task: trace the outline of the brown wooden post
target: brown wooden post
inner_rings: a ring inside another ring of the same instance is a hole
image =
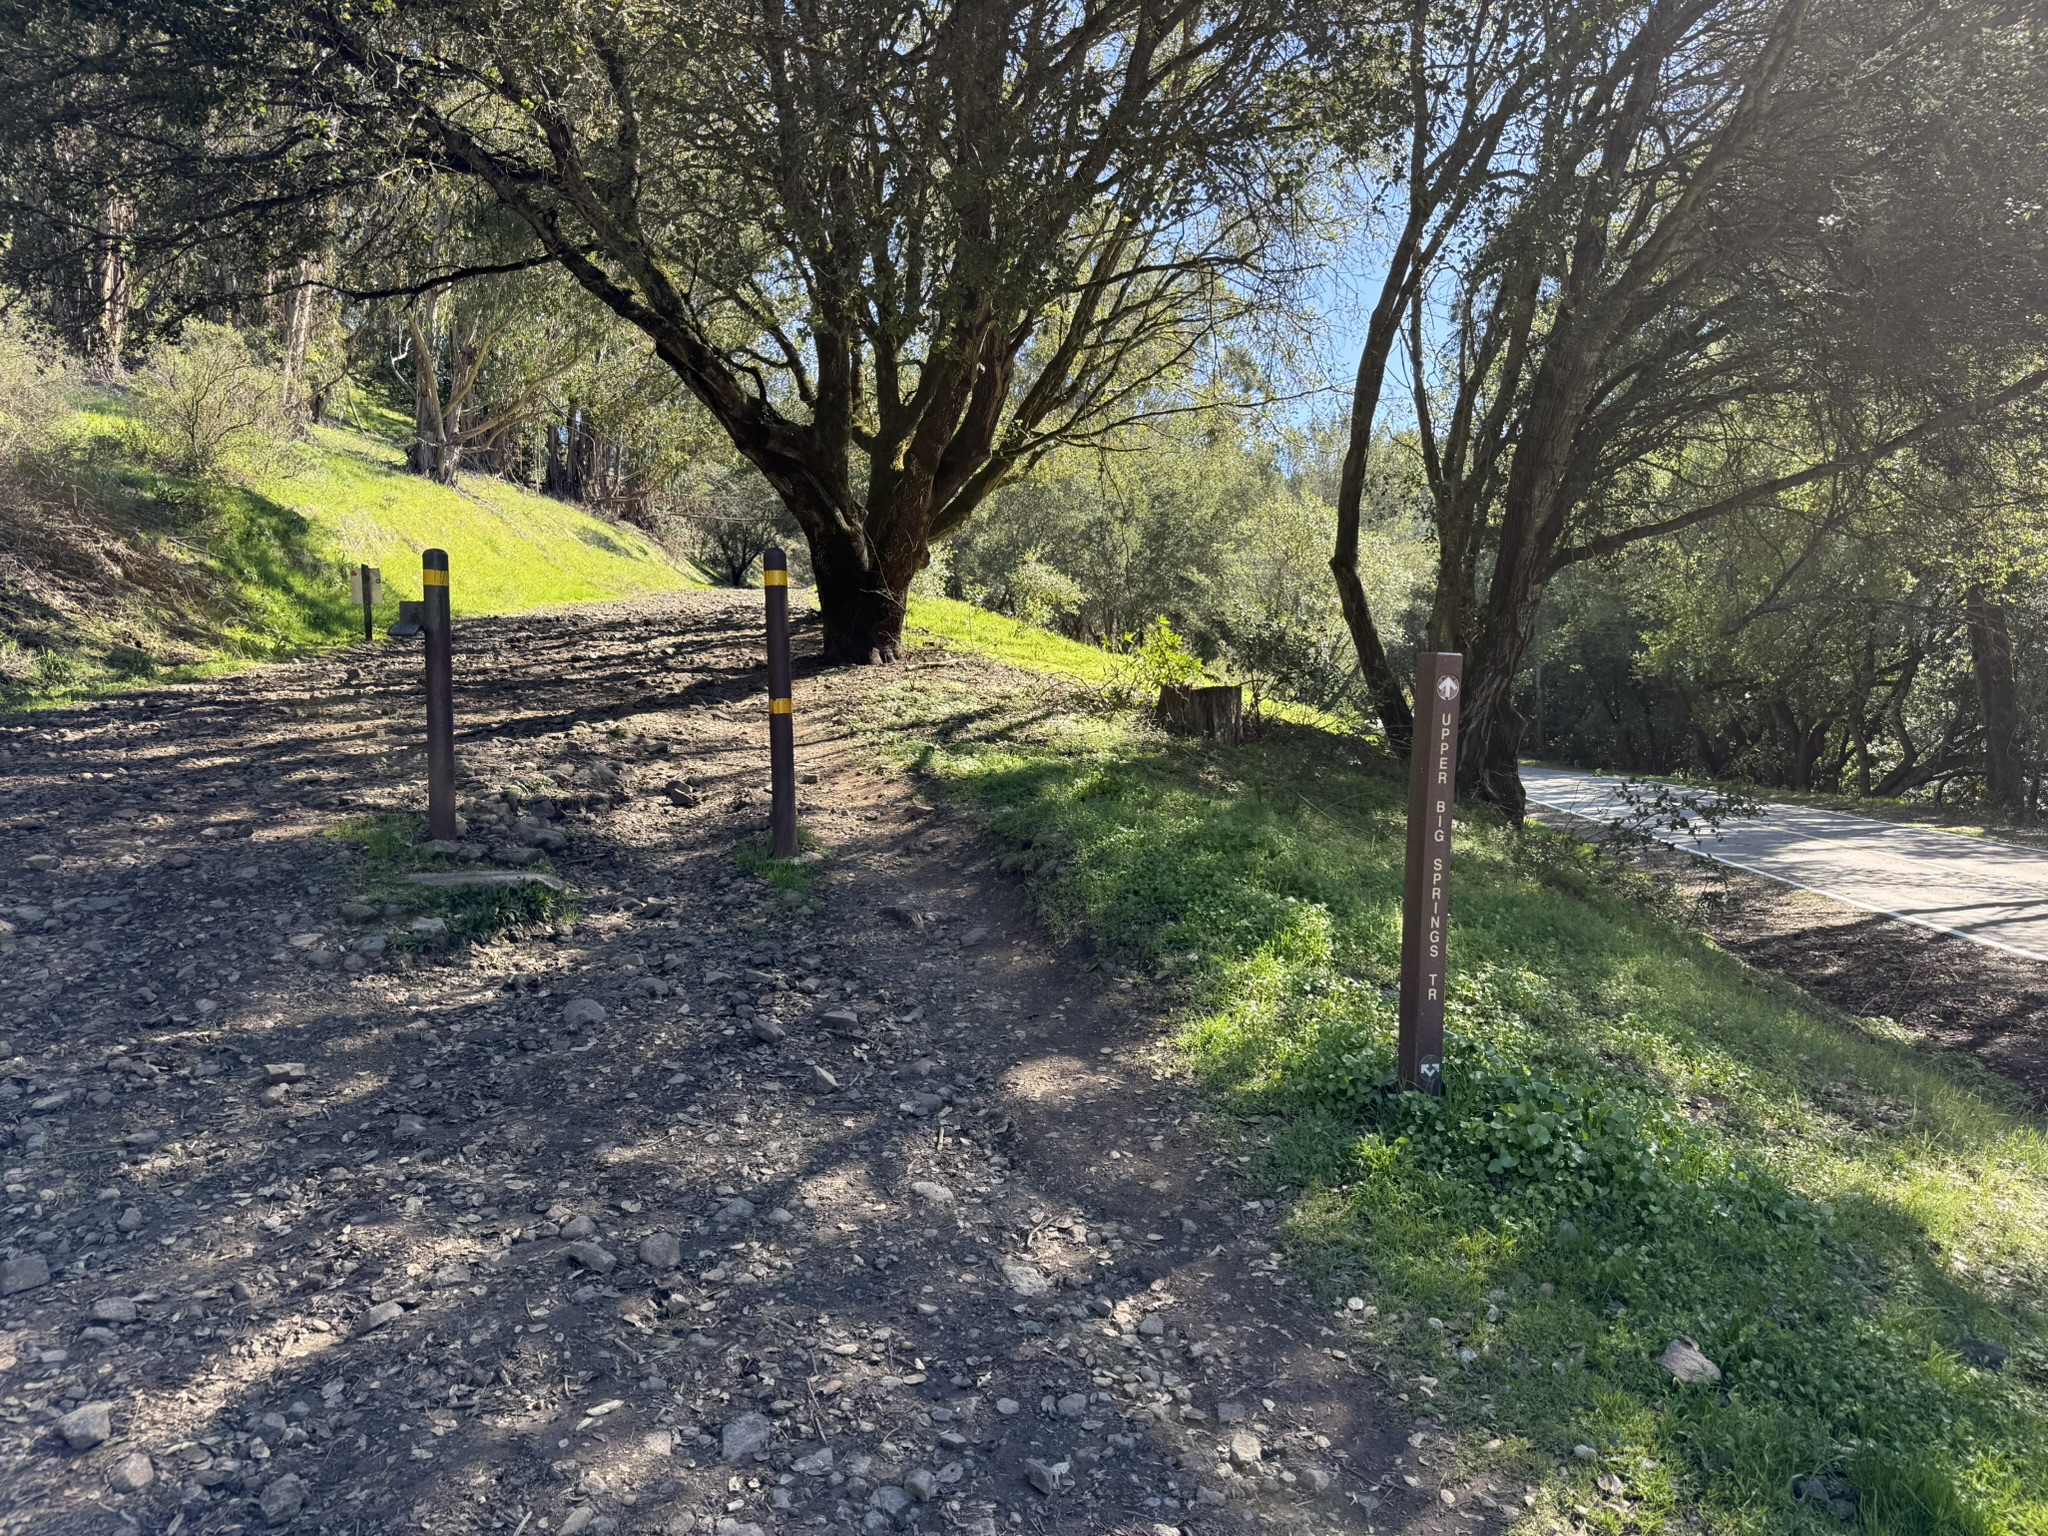
[[[350,576],[352,599],[362,607],[364,641],[373,642],[374,606],[382,597],[381,571],[377,568],[361,562]]]
[[[793,751],[793,691],[788,622],[788,575],[785,551],[771,547],[763,555],[770,704],[771,832],[775,859],[793,859],[799,853]]]
[[[1457,769],[1457,745],[1463,657],[1457,653],[1424,652],[1418,658],[1403,910],[1397,1066],[1402,1087],[1435,1094],[1442,1093],[1442,1056],[1453,794]]]
[[[428,830],[431,840],[453,840],[456,836],[456,807],[453,726],[451,628],[448,555],[441,549],[428,549],[423,552],[423,586],[422,627],[425,639],[428,769]]]

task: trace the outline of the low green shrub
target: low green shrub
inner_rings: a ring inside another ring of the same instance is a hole
[[[451,871],[464,867],[452,858],[427,852],[423,844],[424,818],[415,814],[386,812],[352,818],[333,829],[330,835],[354,846],[362,855],[357,893],[362,900],[380,906],[394,924],[393,941],[398,949],[418,953],[439,952],[491,941],[528,924],[574,921],[575,911],[567,896],[537,882],[501,887],[453,888],[414,885],[406,881],[407,874]],[[416,917],[441,918],[441,931],[415,931],[409,924]],[[531,867],[538,873],[552,873],[544,858]]]

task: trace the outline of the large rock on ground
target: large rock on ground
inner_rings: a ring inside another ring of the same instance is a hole
[[[773,1436],[773,1423],[762,1414],[751,1412],[742,1415],[726,1424],[721,1435],[721,1454],[724,1460],[731,1462],[748,1458],[767,1448]]]

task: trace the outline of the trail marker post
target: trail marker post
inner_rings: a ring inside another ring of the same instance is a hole
[[[794,859],[798,851],[793,739],[792,672],[789,647],[787,558],[783,549],[770,547],[763,555],[770,704],[771,830],[775,859]]]
[[[350,573],[351,599],[362,608],[364,639],[366,643],[373,640],[374,605],[382,599],[381,571],[377,568],[363,563]]]
[[[428,763],[428,833],[431,840],[452,840],[457,836],[453,736],[452,665],[448,555],[441,549],[426,549],[423,554],[422,630],[424,634]]]
[[[1441,1094],[1452,810],[1457,766],[1457,741],[1462,683],[1462,655],[1427,651],[1418,657],[1403,909],[1398,1028],[1398,1074],[1403,1088]]]

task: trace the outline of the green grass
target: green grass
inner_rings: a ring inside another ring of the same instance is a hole
[[[909,638],[926,638],[953,648],[970,651],[1039,674],[1066,677],[1097,686],[1108,686],[1118,678],[1119,657],[1103,648],[1074,641],[962,601],[912,597],[904,627]]]
[[[912,644],[927,643],[980,655],[1032,673],[1071,679],[1112,694],[1137,699],[1156,696],[1157,685],[1131,657],[1099,646],[1084,644],[960,600],[912,597],[905,622],[905,636]],[[1290,700],[1267,699],[1260,706],[1265,719],[1335,731],[1349,730],[1357,723]]]
[[[968,688],[935,674],[878,698],[868,721],[888,748],[986,820],[1053,927],[1182,992],[1181,1050],[1265,1184],[1286,1194],[1288,1250],[1334,1308],[1354,1294],[1378,1309],[1332,1322],[1410,1408],[1446,1414],[1468,1469],[1488,1467],[1539,1491],[1531,1530],[1821,1532],[1845,1528],[1827,1506],[1793,1498],[1794,1479],[1825,1478],[1870,1532],[2048,1534],[2048,1141],[2014,1090],[1968,1064],[1832,1017],[1660,915],[1645,889],[1562,836],[1466,817],[1456,830],[1446,1097],[1391,1094],[1404,797],[1396,776],[1350,765],[1354,744],[1304,729],[1233,751],[1173,742],[1088,700],[1049,710],[1042,686]],[[1677,1384],[1654,1361],[1679,1336],[1694,1338],[1725,1375],[1720,1387]],[[1964,1365],[1955,1351],[1973,1337],[2012,1351],[2002,1375]]]
[[[223,484],[199,484],[149,465],[134,451],[135,424],[123,396],[99,391],[87,397],[67,429],[69,490],[84,508],[80,534],[118,549],[133,578],[82,587],[67,604],[7,610],[7,649],[0,654],[0,707],[22,707],[100,693],[148,681],[181,680],[361,639],[361,612],[348,600],[347,568],[364,561],[382,568],[385,595],[374,616],[379,633],[396,618],[399,601],[420,596],[420,551],[437,546],[450,553],[452,611],[461,617],[631,596],[695,585],[646,535],[488,476],[465,476],[458,487],[440,486],[404,471],[402,448],[375,434],[325,426],[280,450],[273,463]]]
[[[814,863],[776,859],[771,841],[761,840],[743,845],[735,855],[735,861],[742,871],[759,879],[775,890],[809,896],[815,889],[817,884]],[[800,851],[822,853],[822,845],[809,833],[799,829],[798,838]]]
[[[421,551],[436,546],[449,553],[451,609],[458,616],[506,613],[562,603],[600,601],[685,587],[693,584],[646,535],[490,476],[463,476],[459,488],[444,487],[404,471],[402,451],[377,436],[329,427],[316,429],[287,473],[258,479],[257,492],[306,519],[340,567],[364,561],[382,568],[389,623],[398,601],[421,596]]]
[[[355,899],[382,908],[384,917],[393,925],[391,941],[395,947],[416,952],[436,952],[489,941],[522,924],[575,920],[575,910],[566,896],[537,883],[501,888],[453,889],[406,884],[407,874],[458,870],[466,867],[455,859],[427,852],[423,845],[425,818],[410,813],[376,813],[347,820],[327,833],[358,851]],[[415,933],[408,925],[417,917],[439,918],[446,925],[440,933]],[[552,867],[543,857],[530,867],[535,872],[552,874]]]

